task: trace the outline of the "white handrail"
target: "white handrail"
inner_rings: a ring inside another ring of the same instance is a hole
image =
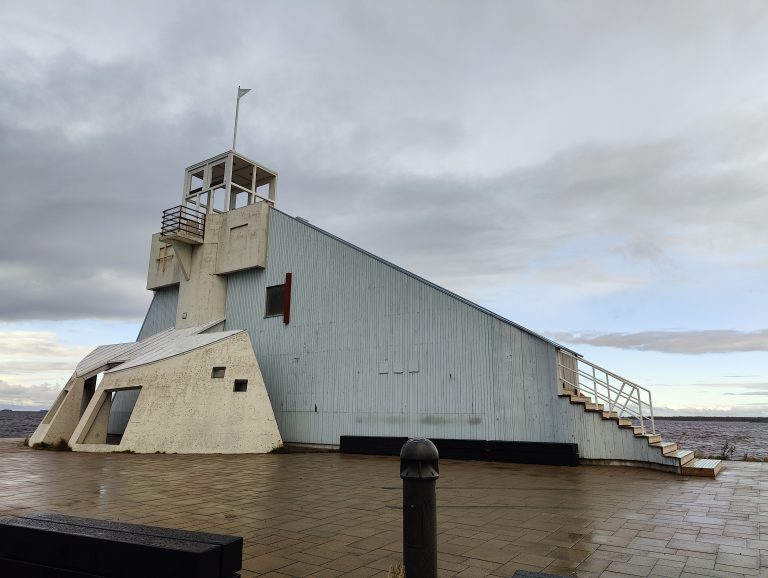
[[[623,378],[612,372],[563,350],[558,350],[558,387],[564,389],[572,389],[583,395],[594,398],[595,403],[607,406],[607,412],[616,412],[620,418],[628,418],[637,422],[643,435],[648,430],[655,435],[655,425],[651,393],[648,389]]]

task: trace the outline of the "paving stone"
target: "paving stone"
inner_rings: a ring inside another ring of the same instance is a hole
[[[55,453],[23,449],[16,440],[0,440],[0,516],[41,511],[244,536],[244,576],[384,576],[402,556],[401,486],[397,458],[332,454],[208,455],[200,456]],[[685,478],[655,471],[600,466],[567,468],[443,460],[438,485],[439,563],[440,577],[465,576],[512,577],[517,570],[606,578],[649,576],[669,578],[713,576],[768,576],[768,464],[730,464],[717,480]]]

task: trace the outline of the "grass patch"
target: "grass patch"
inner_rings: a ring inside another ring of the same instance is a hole
[[[768,462],[768,457],[763,457],[753,456],[745,453],[742,457],[740,461],[751,462]]]
[[[72,451],[72,450],[67,441],[62,438],[56,443],[52,444],[43,442],[37,443],[32,445],[32,448],[37,450],[60,451],[68,452],[66,451]]]
[[[761,457],[748,454],[744,454],[739,458],[734,459],[730,458],[723,458],[722,454],[716,454],[712,455],[701,452],[695,452],[695,457],[705,459],[721,460],[725,459],[731,461],[756,462],[768,462],[768,457]]]
[[[399,563],[395,566],[391,566],[388,572],[388,578],[405,578],[405,571],[404,567],[402,563]]]
[[[729,439],[726,438],[722,447],[719,455],[714,459],[727,460],[732,459],[736,449],[734,444],[730,443]]]

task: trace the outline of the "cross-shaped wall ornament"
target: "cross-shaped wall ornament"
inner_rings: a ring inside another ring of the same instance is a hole
[[[161,269],[161,272],[165,272],[167,266],[174,256],[172,252],[168,252],[173,248],[168,244],[164,244],[159,250],[159,256],[156,260],[158,263],[158,269]]]

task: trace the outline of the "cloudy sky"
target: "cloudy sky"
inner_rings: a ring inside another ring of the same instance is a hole
[[[236,85],[252,88],[241,104],[238,150],[279,172],[278,206],[571,347],[592,360],[653,389],[659,412],[768,416],[768,6],[765,2],[647,1],[417,1],[77,2],[4,0],[0,20],[0,407],[47,407],[80,358],[97,344],[134,340],[152,294],[144,290],[150,235],[159,229],[161,211],[179,202],[184,167],[230,148]]]

